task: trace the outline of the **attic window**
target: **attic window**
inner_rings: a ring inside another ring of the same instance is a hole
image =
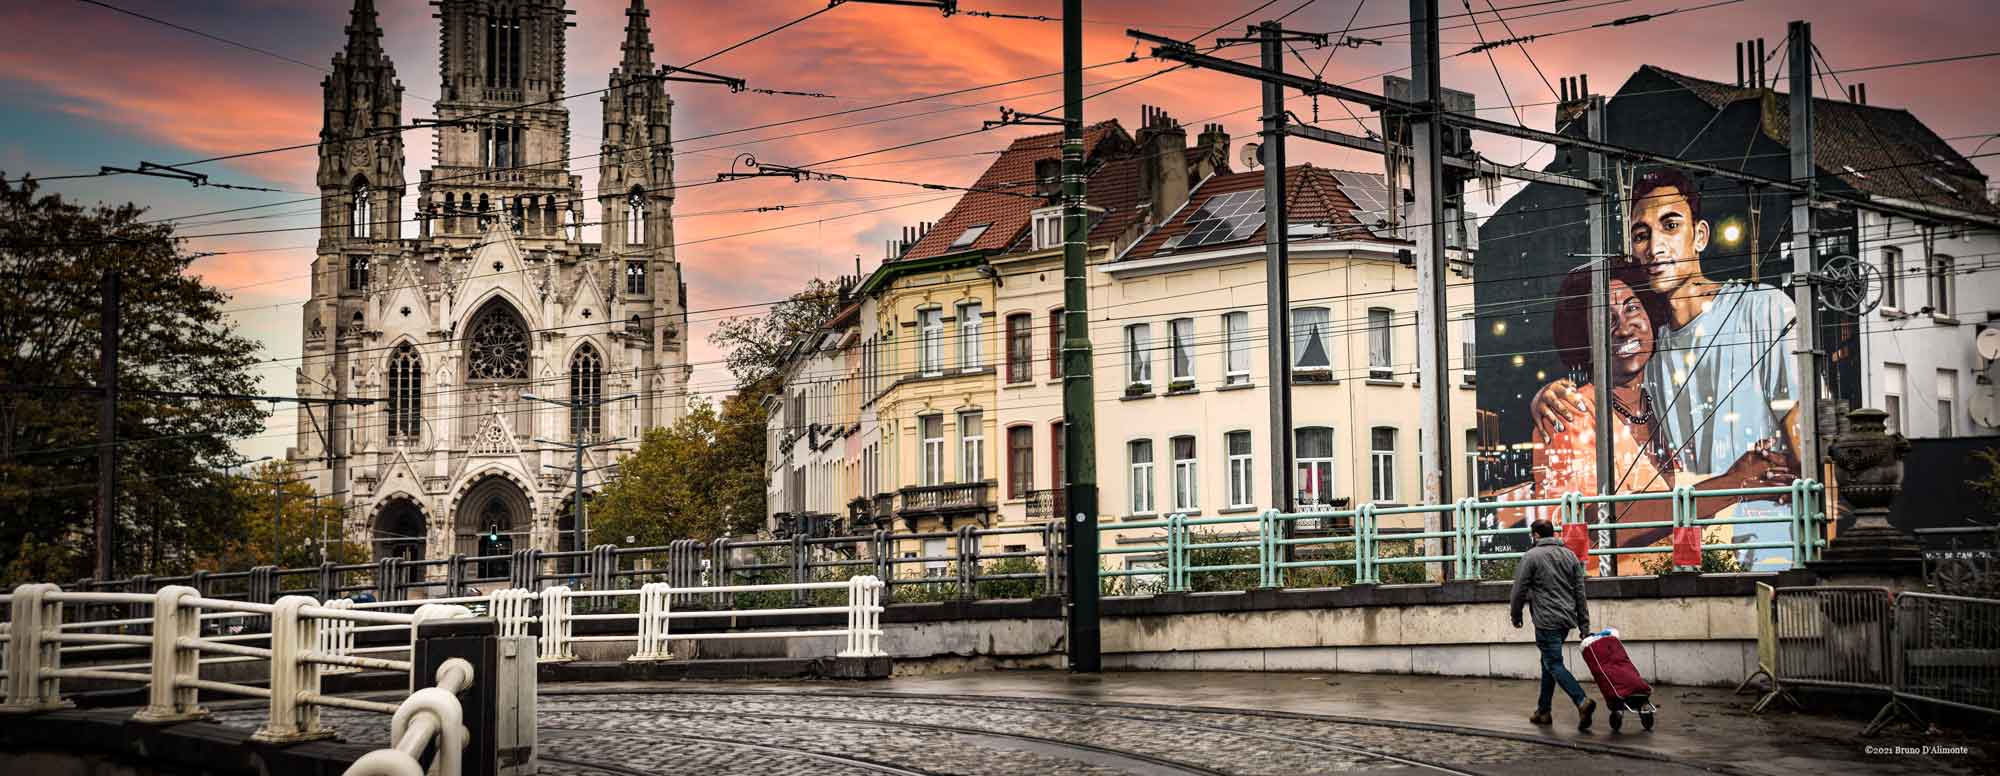
[[[1310,239],[1332,237],[1332,232],[1331,224],[1324,222],[1294,222],[1287,223],[1287,238],[1292,239]]]
[[[1955,195],[1960,192],[1956,189],[1935,176],[1925,175],[1923,179],[1944,191]]]
[[[967,248],[976,242],[993,224],[987,223],[969,227],[965,230],[947,246],[947,250]]]
[[[1861,179],[1868,179],[1869,176],[1853,167],[1850,165],[1842,165],[1842,170]]]

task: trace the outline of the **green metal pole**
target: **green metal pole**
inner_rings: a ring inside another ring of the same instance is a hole
[[[1067,637],[1070,671],[1093,674],[1101,670],[1101,637],[1099,617],[1098,497],[1095,466],[1093,354],[1089,337],[1087,266],[1088,217],[1085,208],[1082,58],[1082,0],[1064,0],[1062,10],[1064,128],[1061,155],[1064,250],[1064,383],[1065,483],[1068,602]]]

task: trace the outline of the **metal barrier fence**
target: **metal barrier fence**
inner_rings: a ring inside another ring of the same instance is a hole
[[[1587,547],[1584,553],[1593,558],[1676,552],[1673,545],[1626,547],[1589,545],[1609,543],[1609,531],[1666,529],[1667,533],[1692,532],[1699,551],[1784,550],[1794,564],[1816,558],[1825,545],[1820,502],[1823,486],[1813,480],[1797,480],[1788,486],[1701,491],[1687,486],[1665,492],[1591,496],[1570,493],[1558,498],[1499,502],[1465,498],[1452,505],[1387,507],[1365,504],[1353,509],[1291,513],[1268,511],[1259,514],[1192,518],[1177,513],[1158,520],[1100,523],[1102,534],[1163,528],[1159,543],[1104,547],[1101,555],[1159,558],[1159,567],[1100,569],[1101,578],[1159,577],[1169,593],[1191,589],[1193,575],[1256,571],[1258,587],[1287,587],[1289,572],[1312,569],[1339,570],[1343,582],[1381,583],[1385,569],[1449,564],[1448,574],[1455,579],[1482,579],[1484,561],[1518,559],[1523,553],[1492,548],[1494,537],[1528,535],[1527,527],[1499,528],[1498,513],[1514,509],[1548,517]],[[1782,514],[1699,518],[1698,498],[1783,500]],[[1649,504],[1665,505],[1668,519],[1611,523],[1588,523],[1586,507],[1602,504]],[[1786,528],[1784,541],[1707,542],[1700,539],[1705,527],[1773,524]],[[1384,531],[1380,519],[1395,516],[1436,516],[1451,526],[1444,530]],[[1352,530],[1305,536],[1298,525],[1305,520],[1351,524]],[[1215,526],[1250,526],[1249,531],[1199,542],[1198,529]],[[1196,563],[1194,552],[1227,550],[1221,563]],[[1388,554],[1383,543],[1410,543],[1406,552]],[[1676,556],[1675,570],[1699,569],[1699,553],[1693,565]]]
[[[1872,734],[1901,714],[1921,719],[1909,701],[2000,715],[2000,600],[1917,593],[1894,594],[1888,588],[1835,586],[1771,588],[1760,585],[1760,615],[1758,648],[1760,669],[1772,676],[1771,688],[1752,709],[1759,713],[1781,697],[1795,703],[1788,690],[1797,687],[1822,687],[1882,694],[1885,704],[1863,732]]]

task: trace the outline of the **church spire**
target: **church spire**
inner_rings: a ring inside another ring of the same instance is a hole
[[[381,54],[380,40],[383,32],[379,26],[373,0],[355,0],[350,22],[345,29],[348,39],[345,53],[351,60]]]
[[[625,41],[622,46],[623,56],[621,67],[628,75],[650,74],[653,68],[652,53],[653,49],[648,22],[649,12],[646,8],[644,0],[632,0],[630,7],[625,12],[628,18]]]

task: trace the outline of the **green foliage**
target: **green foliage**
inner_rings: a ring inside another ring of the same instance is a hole
[[[661,546],[678,539],[710,540],[725,535],[750,533],[762,527],[764,503],[762,423],[751,416],[757,408],[740,393],[718,407],[706,400],[696,400],[674,425],[647,431],[638,449],[621,461],[621,473],[587,504],[593,533],[609,543],[624,543],[629,535],[632,546]]]
[[[223,310],[229,298],[190,272],[193,259],[176,241],[172,223],[142,221],[144,211],[134,205],[81,207],[56,196],[39,196],[33,184],[15,185],[0,175],[0,384],[50,386],[46,391],[0,394],[0,535],[0,565],[8,585],[27,580],[69,580],[90,575],[93,554],[97,397],[82,389],[98,385],[103,275],[113,269],[121,276],[119,373],[120,395],[116,420],[119,447],[116,573],[176,574],[194,569],[199,551],[231,533],[236,510],[220,469],[236,458],[229,440],[259,433],[267,412],[250,401],[170,397],[157,392],[253,393],[258,343],[235,333]]]
[[[1506,559],[1493,559],[1481,561],[1481,579],[1489,580],[1512,581],[1518,570],[1519,558],[1508,558]]]
[[[1044,591],[1044,580],[1024,578],[980,581],[975,584],[976,597],[980,599],[1009,599],[1028,598],[1050,594],[1054,591]],[[1044,573],[1041,562],[1032,558],[1006,558],[984,564],[981,574],[989,575],[1033,573],[1038,575]]]
[[[296,568],[316,566],[322,561],[318,542],[325,536],[328,540],[326,560],[337,563],[365,562],[371,556],[364,546],[344,541],[340,509],[332,503],[319,504],[309,480],[302,478],[300,468],[287,461],[271,461],[256,467],[245,475],[230,476],[228,482],[235,511],[231,512],[231,527],[198,552],[203,568],[244,569],[262,565]]]
[[[1700,573],[1728,573],[1739,572],[1744,570],[1733,551],[1721,549],[1710,549],[1703,552]],[[1642,567],[1647,574],[1656,575],[1673,573],[1673,563],[1670,551],[1651,555],[1641,562]]]
[[[726,364],[739,383],[746,386],[773,382],[780,372],[793,345],[824,324],[840,306],[842,299],[839,286],[814,277],[805,287],[785,301],[772,305],[765,315],[736,317],[723,320],[709,336],[710,342],[726,352]]]
[[[1973,457],[1984,470],[1967,482],[1971,487],[1985,498],[1985,510],[1988,515],[2000,514],[2000,452],[1992,449],[1974,450]]]

